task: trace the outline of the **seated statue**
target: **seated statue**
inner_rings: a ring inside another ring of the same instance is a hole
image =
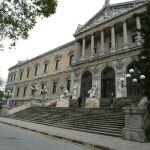
[[[97,88],[96,84],[93,84],[92,90],[91,88],[88,92],[90,94],[90,98],[96,98],[97,96]]]
[[[145,111],[147,109],[150,102],[148,101],[147,97],[143,97],[139,103],[138,106],[142,111]]]
[[[60,96],[60,100],[62,100],[69,97],[69,92],[66,87],[63,92],[62,92]]]

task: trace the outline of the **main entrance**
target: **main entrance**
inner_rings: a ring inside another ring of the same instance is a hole
[[[115,95],[115,72],[113,68],[109,67],[105,68],[102,72],[101,79],[101,97],[104,98],[110,98],[112,93],[113,93],[114,97]]]
[[[80,95],[84,96],[83,95],[86,97],[89,97],[88,91],[92,88],[92,76],[91,72],[87,71],[83,73],[85,74],[82,75],[81,82],[81,88],[80,92],[81,90]]]

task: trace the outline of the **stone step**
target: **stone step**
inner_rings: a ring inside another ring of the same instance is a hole
[[[10,116],[10,118],[16,119],[24,121],[32,122],[45,125],[52,126],[69,129],[82,131],[87,132],[114,136],[121,137],[122,132],[122,128],[124,127],[125,122],[124,118],[124,114],[119,109],[107,108],[90,109],[72,108],[60,108],[40,107],[32,107],[30,108]]]
[[[99,130],[104,129],[111,132],[121,132],[122,130],[121,131],[122,127],[121,125],[119,128],[115,128],[110,126],[109,127],[97,126],[83,125],[82,126],[76,123],[74,124],[60,123],[46,122],[38,122],[34,120],[35,121],[31,121],[33,122],[42,124],[46,125],[55,126],[56,125],[62,127],[60,126],[64,127],[62,126],[70,127],[83,128],[87,129],[85,128],[90,129],[88,128],[95,130]]]
[[[85,125],[81,124],[83,125],[76,123],[72,124],[62,123],[48,123],[48,122],[45,124],[54,125],[64,126],[73,127],[87,129],[99,130],[102,129],[106,131],[106,130],[112,132],[121,132],[122,130],[122,126],[117,127],[113,126],[106,126],[108,127],[102,126],[89,125],[83,124]],[[42,123],[43,125],[43,122]]]
[[[98,120],[93,120],[92,118],[90,119],[91,118],[82,120],[72,119],[72,118],[65,120],[67,119],[61,119],[61,120],[56,118],[56,119],[41,118],[27,118],[29,119],[25,118],[23,119],[30,120],[45,121],[60,122],[66,122],[71,123],[71,122],[86,123],[94,123],[92,122],[96,123],[100,123],[98,124],[105,123],[124,123],[124,119],[122,118],[123,119],[113,120],[114,119],[106,120],[99,120],[99,118],[96,119]]]
[[[93,129],[86,128],[88,129],[83,128],[79,128],[71,126],[61,125],[54,124],[50,124],[50,127],[51,126],[62,128],[73,130],[75,130],[87,132],[99,134],[107,135],[112,136],[121,137],[122,132],[121,131],[115,132],[111,130],[107,131],[103,129],[99,130],[101,129],[96,129],[98,128],[91,130]],[[49,124],[43,123],[41,124],[45,125],[49,125]]]

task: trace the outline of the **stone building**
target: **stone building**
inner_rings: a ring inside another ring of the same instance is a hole
[[[6,90],[9,90],[13,93],[12,100],[19,101],[34,99],[41,99],[42,97],[40,89],[46,88],[47,92],[45,95],[45,99],[55,99],[61,94],[61,85],[65,86],[70,91],[72,87],[77,86],[78,90],[78,97],[82,94],[86,95],[88,98],[88,91],[92,88],[92,84],[96,84],[98,89],[98,98],[109,98],[112,92],[115,98],[130,97],[139,97],[143,95],[143,92],[138,83],[134,84],[130,80],[125,77],[131,68],[139,72],[135,62],[138,58],[137,56],[142,49],[140,41],[141,40],[140,31],[141,27],[140,14],[146,11],[146,0],[137,0],[115,4],[110,4],[110,0],[106,0],[103,8],[83,25],[78,25],[76,32],[74,34],[75,40],[54,49],[29,60],[20,62],[9,69],[8,82],[7,80]],[[31,88],[35,84],[38,89],[33,96]],[[125,78],[123,84],[121,84],[120,78]]]

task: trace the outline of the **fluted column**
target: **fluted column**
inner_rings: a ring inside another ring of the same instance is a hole
[[[140,43],[141,39],[141,34],[140,29],[141,31],[141,26],[140,17],[138,16],[136,16],[136,22],[137,32],[136,43],[138,46],[141,45],[141,41]]]
[[[86,37],[82,38],[82,57],[81,55],[82,59],[81,57],[82,61],[85,57],[85,38]]]
[[[74,58],[75,56],[74,61],[75,63],[78,62],[79,55],[79,51],[81,51],[80,44],[77,40],[75,43],[75,47]]]
[[[101,30],[101,54],[104,54],[104,32],[105,31]]]
[[[92,34],[91,37],[91,55],[94,55],[94,34]]]
[[[136,25],[137,29],[141,30],[139,29],[141,29],[141,25],[140,18],[139,16],[136,16]]]
[[[123,20],[123,37],[124,35],[123,39],[124,37],[123,49],[127,49],[129,47],[128,42],[128,36],[127,25],[126,20]]]
[[[115,42],[115,30],[114,25],[112,25],[111,30],[111,43],[112,41],[111,46],[111,52],[114,52],[115,50],[115,45],[116,47]]]

